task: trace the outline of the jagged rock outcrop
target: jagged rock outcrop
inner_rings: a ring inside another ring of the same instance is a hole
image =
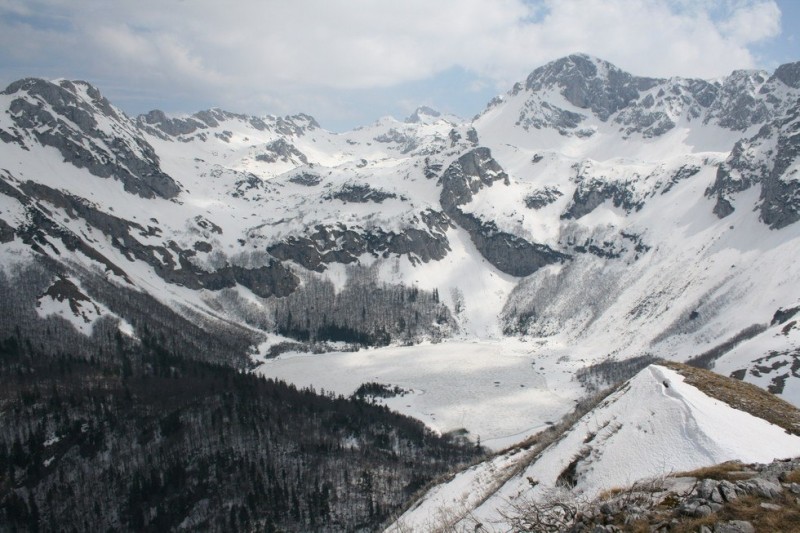
[[[564,194],[558,189],[554,187],[547,187],[545,188],[536,190],[527,195],[524,200],[527,208],[538,210],[554,202]]]
[[[406,123],[415,124],[421,123],[431,119],[437,119],[441,117],[441,113],[427,106],[420,106],[408,117],[405,120]]]
[[[662,80],[633,76],[609,63],[583,54],[575,54],[550,63],[533,71],[526,80],[525,89],[532,92],[539,92],[551,87],[558,87],[566,100],[579,108],[590,110],[603,121],[607,120],[616,112],[638,98],[641,92],[653,87]]]
[[[14,240],[14,229],[7,222],[0,218],[0,244],[8,243]]]
[[[420,214],[420,219],[423,225],[418,227],[410,227],[401,232],[385,231],[379,228],[366,229],[358,226],[351,227],[341,223],[334,226],[316,225],[314,231],[302,236],[293,236],[271,245],[266,249],[271,255],[281,260],[294,262],[310,270],[321,272],[327,269],[326,265],[332,263],[348,264],[357,262],[360,256],[367,253],[377,257],[388,257],[392,255],[407,256],[411,262],[426,262],[443,259],[451,249],[445,233],[450,226],[450,220],[441,213],[430,210]]]
[[[490,187],[497,182],[508,183],[508,176],[491,156],[490,149],[481,146],[468,152],[446,169],[441,178],[442,190],[440,196],[440,202],[445,213],[468,232],[475,246],[488,261],[500,270],[515,276],[527,276],[545,265],[565,260],[569,257],[544,245],[530,242],[518,236],[499,230],[494,222],[483,220],[472,214],[466,212],[460,207],[472,201],[473,197],[485,187]]]
[[[316,174],[311,173],[307,172],[303,172],[292,176],[288,179],[290,182],[305,186],[310,187],[320,184],[322,181],[322,177]]]
[[[263,152],[256,155],[256,160],[271,163],[281,161],[285,163],[304,164],[308,164],[308,160],[306,156],[292,144],[281,138],[268,144],[263,148]]]
[[[282,117],[269,116],[265,117],[258,117],[235,113],[215,108],[196,112],[192,116],[176,117],[168,117],[162,110],[154,110],[138,116],[136,121],[139,128],[151,134],[164,139],[177,138],[183,141],[189,141],[193,135],[201,141],[208,139],[211,130],[217,128],[223,123],[230,121],[241,123],[258,131],[273,131],[279,134],[289,136],[301,136],[320,127],[316,120],[311,116],[304,114]]]
[[[419,141],[416,137],[398,129],[392,128],[387,132],[377,136],[373,139],[377,142],[397,146],[402,154],[407,154],[415,150],[419,147]]]
[[[395,193],[389,192],[371,187],[366,184],[346,183],[337,190],[325,196],[326,199],[336,199],[344,202],[365,203],[370,202],[381,203],[385,200],[398,198]]]
[[[24,144],[24,136],[35,138],[39,144],[56,148],[67,162],[79,168],[85,168],[94,175],[103,178],[112,177],[122,182],[126,191],[148,198],[174,198],[180,191],[179,185],[160,168],[159,159],[151,145],[137,132],[134,123],[116,111],[97,89],[84,82],[63,81],[55,83],[33,78],[13,82],[2,94],[14,96],[8,110],[16,129],[12,136]],[[107,118],[122,127],[116,129],[100,125]]]
[[[796,89],[800,89],[800,62],[794,62],[781,65],[777,68],[770,79],[769,81],[778,80],[787,86]]]
[[[639,482],[628,488],[621,488],[584,506],[568,501],[561,502],[570,511],[567,523],[562,523],[563,531],[574,533],[625,531],[645,528],[660,533],[700,523],[700,533],[755,533],[756,527],[787,528],[798,512],[800,460],[795,458],[764,464],[725,463],[714,467],[662,479]],[[542,505],[540,511],[546,511],[546,507]]]
[[[628,212],[641,209],[644,204],[636,195],[633,189],[633,184],[606,181],[602,179],[591,178],[591,179],[579,181],[578,186],[573,194],[572,201],[565,212],[561,215],[561,219],[578,219],[588,214],[606,201],[611,200],[614,206],[623,209]]]
[[[746,190],[757,184],[761,184],[760,201],[760,219],[775,230],[785,227],[800,219],[800,174],[798,170],[798,158],[800,154],[800,98],[778,121],[764,125],[755,136],[736,143],[729,157],[718,168],[715,182],[706,192],[706,196],[717,196],[713,212],[721,219],[733,213],[736,194]]]
[[[681,122],[718,126],[727,130],[742,132],[778,117],[792,104],[794,96],[786,90],[797,89],[798,63],[784,64],[771,76],[765,71],[740,70],[721,80],[708,80],[685,78],[656,79],[632,75],[605,61],[583,54],[574,54],[537,68],[529,75],[524,84],[517,83],[508,95],[519,107],[516,125],[524,129],[554,129],[564,136],[591,137],[596,131],[589,118],[594,116],[601,122],[618,124],[624,140],[637,134],[646,139],[657,138],[671,131]],[[503,98],[490,103],[487,110],[507,105]],[[557,102],[562,97],[569,106]],[[551,98],[554,91],[559,97]]]

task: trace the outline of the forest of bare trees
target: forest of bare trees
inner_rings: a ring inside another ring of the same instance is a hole
[[[103,530],[164,531],[186,528],[214,531],[346,531],[375,529],[432,478],[481,454],[476,446],[433,434],[420,423],[358,397],[335,397],[260,378],[243,370],[250,364],[247,353],[258,333],[243,326],[197,317],[187,319],[142,293],[110,284],[100,276],[82,276],[80,287],[60,281],[70,274],[45,261],[0,277],[0,365],[0,522],[10,531]],[[312,281],[293,297],[280,300],[270,320],[297,336],[370,343],[416,335],[431,324],[449,328],[451,319],[435,293],[368,282],[350,284],[336,295],[332,286]],[[98,301],[134,327],[133,336],[120,333],[118,318],[107,316],[96,321],[89,336],[81,334],[63,318],[38,314],[34,303],[55,284],[72,289],[74,298]],[[407,302],[401,313],[388,311],[397,298]],[[313,304],[314,313],[298,311]]]

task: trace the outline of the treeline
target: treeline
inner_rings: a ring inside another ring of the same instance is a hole
[[[754,324],[745,328],[730,338],[707,351],[690,358],[686,363],[691,366],[704,369],[712,369],[716,360],[743,342],[752,338],[764,332],[768,327],[763,324]]]
[[[120,346],[120,360],[132,362],[117,365],[78,353],[49,354],[38,351],[36,342],[14,333],[0,340],[0,522],[4,530],[35,531],[107,530],[168,531],[183,528],[208,531],[344,531],[373,530],[431,478],[475,457],[479,451],[431,433],[419,422],[355,398],[324,396],[225,367],[175,356],[152,335],[138,347]]]
[[[348,268],[348,280],[344,288],[338,292],[330,281],[310,276],[299,289],[285,298],[274,300],[273,323],[277,332],[288,337],[305,342],[338,341],[367,346],[382,346],[394,342],[414,342],[426,338],[437,340],[451,333],[456,325],[447,306],[440,302],[437,290],[427,291],[418,288],[379,282],[372,270],[362,267]]]

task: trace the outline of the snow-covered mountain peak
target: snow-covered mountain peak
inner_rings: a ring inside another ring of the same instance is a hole
[[[56,356],[93,343],[86,352],[113,354],[116,332],[133,341],[184,335],[208,345],[184,354],[243,367],[288,351],[337,351],[393,344],[392,366],[410,364],[400,345],[447,341],[437,348],[474,360],[462,367],[476,379],[489,382],[492,394],[465,397],[461,364],[436,365],[425,359],[425,372],[459,390],[443,407],[412,407],[445,431],[461,427],[500,448],[542,431],[584,393],[622,378],[657,357],[675,361],[718,362],[721,369],[797,401],[800,296],[800,65],[782,65],[771,77],[766,72],[740,71],[720,80],[654,79],[629,75],[610,63],[580,54],[543,65],[470,124],[421,107],[408,122],[388,118],[350,132],[332,133],[321,128],[311,116],[248,116],[214,108],[180,117],[156,110],[131,120],[85,82],[20,80],[0,94],[0,339],[26,336]],[[736,412],[675,375],[674,370],[652,365],[586,415],[562,424],[561,441],[515,450],[460,478],[471,499],[490,502],[496,488],[502,501],[565,481],[574,491],[588,495],[612,484],[625,484],[657,467],[691,468],[701,463],[739,457],[746,460],[769,460],[734,437],[743,430],[769,438],[752,441],[771,453],[798,452],[796,439]],[[513,412],[519,428],[486,437],[484,419]],[[371,368],[347,363],[354,385],[392,374],[374,373]],[[521,381],[493,378],[487,362],[520,370]],[[554,405],[546,418],[532,420],[517,405]],[[395,384],[429,400],[417,380]],[[466,352],[454,340],[487,342]],[[311,367],[319,365],[318,357],[287,358]],[[480,403],[480,417],[465,413]]]
[[[608,62],[585,54],[574,54],[547,64],[533,71],[528,77],[525,84],[526,91],[535,93],[557,88],[566,101],[578,108],[590,110],[604,122],[614,113],[639,97],[639,93],[652,87],[663,80],[633,76]]]
[[[617,157],[657,161],[688,153],[727,152],[736,141],[756,134],[761,126],[781,116],[800,96],[792,63],[781,67],[772,76],[762,71],[738,71],[716,81],[678,77],[658,79],[632,75],[605,61],[582,54],[575,54],[549,63],[533,71],[524,83],[517,83],[503,98],[494,98],[473,123],[480,137],[494,149],[507,145],[534,150],[555,150],[570,157],[606,160]]]
[[[368,309],[355,309],[365,339],[420,339],[452,334],[537,337],[554,351],[569,345],[587,363],[610,356],[621,359],[644,353],[685,360],[767,321],[777,309],[797,300],[795,263],[784,261],[797,250],[797,98],[790,65],[771,78],[764,73],[742,72],[714,82],[676,77],[659,81],[633,76],[600,59],[576,54],[543,67],[474,121],[456,123],[434,110],[420,108],[411,123],[389,118],[350,132],[329,133],[307,115],[254,117],[214,108],[181,117],[156,110],[132,120],[109,105],[95,89],[81,82],[21,80],[0,96],[0,148],[3,158],[0,239],[26,249],[52,251],[51,260],[124,272],[134,285],[159,296],[172,293],[170,302],[236,321],[243,316],[265,335],[281,331],[297,340],[342,334],[310,311],[302,330],[288,319],[306,314],[304,297],[328,282],[340,290],[354,278],[373,280],[440,293],[412,324],[405,315],[382,330],[368,320]],[[252,313],[231,301],[231,290],[254,300]],[[31,239],[34,234],[52,243],[69,242],[55,252]],[[68,268],[71,280],[83,288],[84,278]],[[277,321],[253,320],[253,316],[278,316]],[[740,313],[742,300],[753,313]]]
[[[9,84],[2,94],[9,95],[21,93],[40,98],[51,105],[57,105],[76,104],[78,98],[83,99],[88,96],[93,100],[104,103],[108,102],[99,92],[96,88],[87,82],[79,80],[69,80],[65,79],[49,80],[32,77],[18,80]]]
[[[403,121],[407,123],[418,123],[434,121],[439,119],[442,115],[440,112],[427,106],[420,106],[409,116]]]
[[[0,140],[12,143],[28,151],[37,146],[54,148],[59,151],[64,160],[78,168],[87,168],[91,174],[101,178],[111,177],[123,183],[126,191],[148,198],[158,197],[173,198],[180,190],[180,186],[160,168],[160,159],[151,145],[142,138],[135,122],[111,105],[99,91],[88,83],[63,80],[55,82],[34,78],[28,78],[13,83],[0,95],[0,99],[9,111],[0,118]]]

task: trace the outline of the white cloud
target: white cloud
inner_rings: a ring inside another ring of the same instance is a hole
[[[294,94],[312,99],[325,91],[383,88],[427,78],[456,67],[476,74],[476,83],[507,88],[537,66],[572,52],[585,52],[604,58],[635,74],[659,76],[675,75],[713,77],[757,65],[749,47],[780,33],[780,11],[773,0],[436,0],[405,0],[401,3],[378,0],[239,0],[235,3],[206,0],[149,0],[110,2],[103,0],[0,0],[0,44],[20,61],[58,61],[65,70],[57,75],[72,76],[71,68],[79,66],[83,76],[180,92],[213,95],[221,106],[237,102],[291,101]],[[30,36],[44,44],[31,45]]]
[[[736,42],[742,44],[754,43],[774,36],[780,33],[780,24],[781,14],[777,5],[772,2],[764,1],[749,5],[745,5],[733,12],[728,20],[724,21],[721,25],[721,31]]]

